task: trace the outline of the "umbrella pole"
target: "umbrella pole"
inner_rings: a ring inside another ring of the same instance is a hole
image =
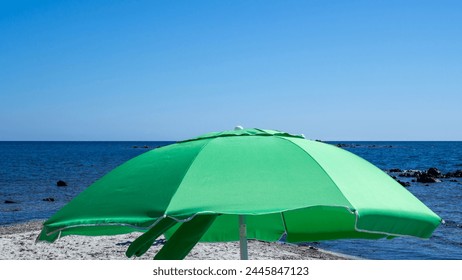
[[[243,215],[239,215],[239,225],[240,245],[240,259],[243,260],[248,260],[247,240],[247,236],[245,220],[245,216]]]

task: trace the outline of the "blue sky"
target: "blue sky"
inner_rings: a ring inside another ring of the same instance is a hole
[[[232,129],[235,125],[273,129],[305,134],[307,138],[329,140],[462,140],[462,1],[200,1],[0,1],[0,140],[180,140],[208,132]]]

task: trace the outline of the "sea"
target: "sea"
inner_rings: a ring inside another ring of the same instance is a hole
[[[151,149],[173,143],[157,141],[109,142],[14,142],[2,141],[0,145],[0,225],[15,224],[40,219],[47,219],[96,180],[124,162]],[[398,177],[401,181],[410,182],[410,186],[405,188],[446,221],[438,227],[430,239],[403,237],[387,240],[344,240],[326,241],[307,244],[320,248],[367,259],[391,259],[395,260],[416,259],[462,259],[462,178],[445,178],[437,183],[426,183],[411,182],[415,178]],[[462,142],[377,142],[343,141],[329,143],[343,148],[362,157],[384,170],[399,168],[403,170],[426,170],[434,166],[444,173],[462,170]],[[57,187],[59,179],[67,183],[66,187]]]

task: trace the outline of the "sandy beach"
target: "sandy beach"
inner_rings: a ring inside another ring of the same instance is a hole
[[[39,232],[43,221],[34,221],[26,223],[0,227],[0,260],[106,260],[117,259],[126,260],[125,252],[131,241],[142,233],[135,233],[113,236],[99,236],[95,237],[79,236],[66,236],[53,243],[34,243]],[[327,251],[309,246],[301,246],[279,243],[272,243],[250,240],[248,245],[249,251],[249,259],[256,260],[310,260],[314,259],[329,260],[338,260],[351,259],[352,257]],[[186,260],[239,260],[239,242],[228,242],[226,243],[198,243],[186,258]],[[150,247],[148,252],[138,259],[151,259],[161,247],[161,245]]]

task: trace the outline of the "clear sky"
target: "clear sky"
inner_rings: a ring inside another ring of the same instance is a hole
[[[235,125],[281,130],[292,133],[302,133],[311,139],[334,140],[462,140],[462,1],[331,1],[327,0],[287,1],[224,1],[30,1],[0,1],[0,140],[179,140],[196,136],[207,132],[233,129]]]

